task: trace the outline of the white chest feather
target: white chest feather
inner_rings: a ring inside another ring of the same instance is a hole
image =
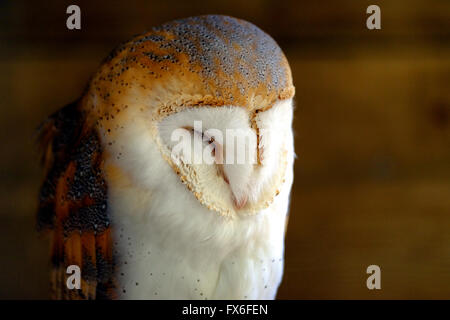
[[[293,176],[293,143],[289,120],[283,140],[287,154],[287,166],[284,173],[284,182],[279,189],[279,193],[268,207],[251,216],[236,215],[225,217],[201,204],[162,157],[157,145],[150,139],[135,139],[150,134],[144,131],[148,129],[143,122],[135,121],[108,150],[111,155],[105,166],[118,166],[128,175],[127,179],[117,179],[107,175],[109,198],[108,206],[114,227],[114,244],[117,267],[118,290],[121,298],[128,299],[274,299],[282,277],[283,265],[285,225]]]
[[[285,221],[288,203],[288,193],[282,191],[271,206],[256,216],[238,217],[231,219],[221,217],[201,206],[193,196],[181,192],[182,185],[168,193],[164,190],[151,194],[142,193],[136,190],[111,190],[110,206],[115,225],[115,244],[117,260],[117,275],[121,297],[127,299],[273,299],[281,280],[283,268],[284,235]],[[130,215],[130,210],[136,214]]]

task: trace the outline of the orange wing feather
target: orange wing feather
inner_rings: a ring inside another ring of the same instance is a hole
[[[107,212],[107,188],[103,175],[103,166],[102,151],[96,130],[86,127],[85,117],[81,111],[77,102],[63,108],[49,118],[41,128],[40,143],[43,154],[43,163],[46,170],[46,177],[41,188],[38,216],[38,229],[51,232],[51,259],[52,265],[51,278],[53,298],[60,299],[115,299],[114,262],[112,243],[111,225]],[[78,265],[81,270],[81,289],[68,289],[66,283],[69,276],[66,272],[69,265]]]

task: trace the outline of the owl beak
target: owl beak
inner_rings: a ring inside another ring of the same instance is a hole
[[[236,210],[239,210],[243,208],[246,204],[248,200],[248,196],[245,192],[245,194],[243,194],[239,197],[236,197],[236,195],[232,194],[233,199],[233,203]],[[218,164],[219,171],[223,178],[225,182],[229,185],[230,185],[230,182],[228,177],[225,172],[223,164]]]
[[[246,204],[248,200],[248,196],[247,194],[243,194],[240,198],[236,198],[233,194],[234,205],[236,210],[239,210],[243,208]]]
[[[218,168],[220,174],[223,178],[224,180],[230,187],[232,190],[230,183],[230,179],[226,173],[224,166],[224,161],[223,146],[215,141],[215,161]],[[241,193],[237,195],[232,191],[232,193],[233,203],[236,210],[240,210],[241,209],[247,204],[248,200],[248,194],[246,193]]]
[[[233,193],[232,192],[233,203],[236,210],[239,210],[243,208],[246,204],[248,200],[248,194],[246,193],[240,194],[242,195],[237,196]],[[230,185],[229,179],[226,174],[224,170],[223,165],[219,165],[219,170],[221,173],[225,182],[229,185]]]

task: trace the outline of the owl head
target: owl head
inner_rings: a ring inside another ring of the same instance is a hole
[[[97,128],[108,156],[108,165],[121,171],[121,183],[137,184],[141,189],[153,190],[159,186],[173,183],[184,187],[187,197],[194,196],[201,205],[222,215],[253,214],[270,205],[283,184],[286,171],[293,154],[293,141],[291,129],[294,88],[290,68],[282,51],[271,37],[251,23],[226,16],[208,15],[173,21],[155,28],[121,45],[107,57],[91,81],[81,102],[91,125]]]

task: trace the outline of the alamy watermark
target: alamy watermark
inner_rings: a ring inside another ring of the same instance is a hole
[[[366,273],[371,275],[367,278],[366,285],[369,290],[377,289],[380,290],[381,288],[381,270],[379,266],[377,265],[371,265],[367,267],[366,272]]]
[[[66,272],[66,273],[71,275],[67,278],[66,284],[67,288],[71,290],[76,289],[80,289],[81,287],[81,271],[79,266],[77,265],[71,265],[67,267]]]
[[[71,15],[67,18],[66,23],[66,27],[70,30],[75,30],[73,29],[80,30],[81,28],[81,10],[79,6],[77,5],[69,5],[66,10],[66,13]]]
[[[381,29],[381,10],[379,6],[377,5],[371,5],[367,7],[366,12],[368,14],[372,14],[367,18],[366,23],[366,27],[370,30],[379,29],[377,30]]]
[[[81,10],[79,6],[74,4],[67,6],[66,13],[71,15],[66,19],[66,27],[70,30],[81,30]],[[370,30],[381,29],[381,8],[377,5],[369,5],[366,10],[366,14],[371,14],[366,20],[366,27]]]

